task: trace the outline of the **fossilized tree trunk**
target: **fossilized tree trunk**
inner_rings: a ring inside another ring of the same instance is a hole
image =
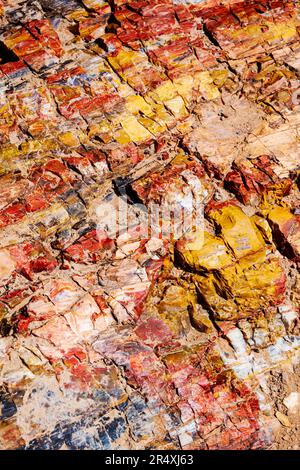
[[[0,361],[0,449],[224,449],[299,448],[300,436],[299,315],[300,281],[299,137],[300,1],[117,0],[106,2],[99,0],[1,0],[0,5]],[[195,211],[200,217],[195,227]]]

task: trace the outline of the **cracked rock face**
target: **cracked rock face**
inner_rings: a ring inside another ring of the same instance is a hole
[[[107,0],[1,0],[0,5],[0,449],[299,449],[300,445],[300,331],[299,327],[300,197],[299,137],[300,1],[206,0]]]

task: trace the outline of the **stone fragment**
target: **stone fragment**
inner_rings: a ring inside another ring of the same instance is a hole
[[[267,214],[268,219],[271,225],[274,235],[275,240],[281,250],[288,256],[293,258],[298,259],[300,254],[300,245],[299,247],[300,239],[299,233],[300,227],[300,220],[299,216],[295,215],[291,212],[289,208],[281,207],[273,207]]]
[[[278,411],[275,412],[276,417],[281,424],[286,427],[291,427],[291,424],[287,416],[282,413]]]
[[[296,413],[299,407],[300,401],[300,396],[299,392],[291,392],[288,396],[287,395],[283,401],[284,405],[287,407],[290,412],[295,413]]]

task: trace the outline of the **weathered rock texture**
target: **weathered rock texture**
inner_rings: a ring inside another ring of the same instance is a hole
[[[226,449],[299,448],[300,381],[299,377],[300,223],[299,197],[300,1],[110,0],[1,0],[0,11],[0,449]],[[158,233],[150,235],[146,225],[147,206],[175,202],[192,213],[195,206],[186,199],[189,188],[200,199],[204,214],[204,232],[191,225],[179,240]],[[131,222],[113,235],[108,224],[121,202]]]

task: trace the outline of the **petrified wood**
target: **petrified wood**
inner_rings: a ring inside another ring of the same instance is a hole
[[[300,332],[299,328],[300,196],[299,138],[300,112],[300,1],[215,0],[0,0],[0,449],[300,449]],[[182,211],[191,219],[179,237],[165,230],[169,222],[175,231],[180,228]],[[161,212],[160,222],[148,220],[151,209],[176,207],[175,212]],[[194,227],[194,211],[203,213],[201,226]]]

